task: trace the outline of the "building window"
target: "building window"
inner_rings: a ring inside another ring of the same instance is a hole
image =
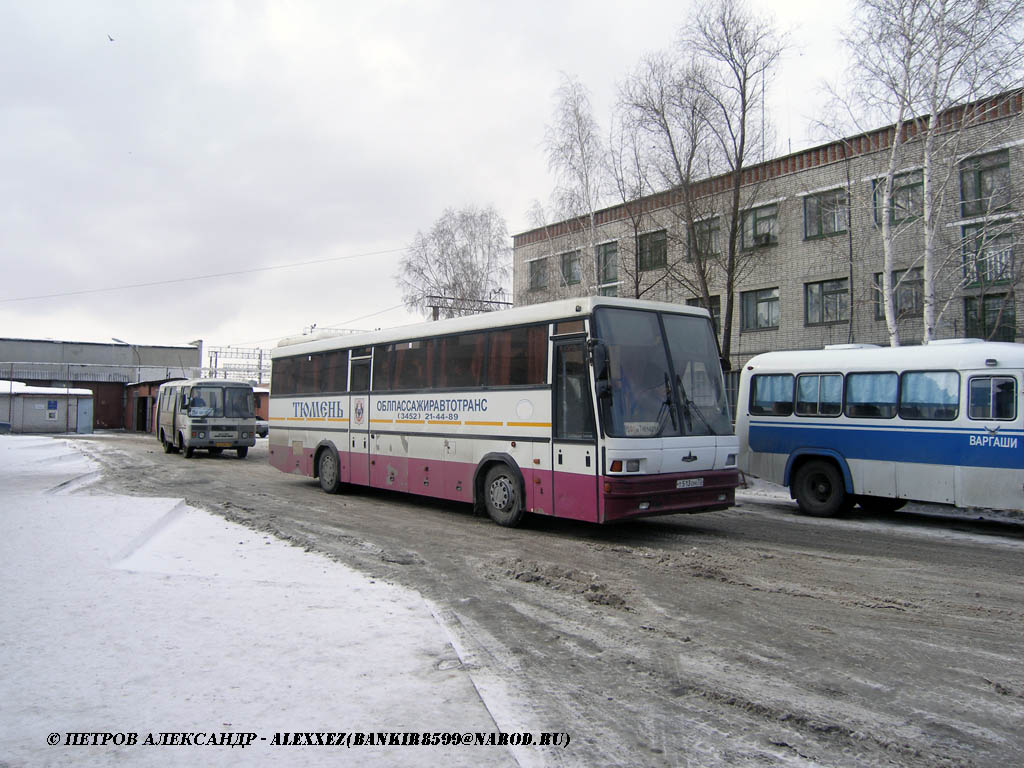
[[[743,292],[741,296],[741,324],[742,330],[757,330],[778,328],[780,315],[779,288]]]
[[[638,239],[639,259],[639,270],[646,271],[667,267],[667,230],[659,230],[640,235]]]
[[[546,289],[548,284],[547,275],[547,262],[546,257],[529,262],[529,288],[532,292]]]
[[[690,261],[696,260],[695,257],[701,259],[721,253],[720,246],[720,225],[718,216],[694,223],[690,241]]]
[[[561,254],[561,273],[564,284],[569,285],[581,283],[580,250],[573,251]]]
[[[984,215],[1009,207],[1011,194],[1008,149],[964,160],[960,165],[961,198],[962,216]]]
[[[804,213],[805,239],[821,237],[842,233],[847,230],[847,198],[845,190],[840,189],[809,196],[804,198]]]
[[[894,176],[892,194],[890,214],[890,223],[896,224],[920,217],[923,213],[923,178],[922,171],[918,170]],[[873,184],[874,212],[876,224],[881,224],[882,216],[885,179],[878,179]]]
[[[894,306],[897,320],[909,317],[920,317],[923,313],[923,283],[922,270],[919,266],[908,270],[896,270],[892,272],[892,284],[894,288]],[[884,320],[884,304],[882,292],[882,273],[875,273],[874,277],[875,297],[875,320]]]
[[[748,249],[778,244],[778,204],[771,204],[752,209],[743,213],[743,223],[741,239],[741,245],[743,249]]]
[[[963,227],[963,251],[964,275],[969,284],[983,285],[1007,281],[1013,279],[1014,265],[1013,253],[1014,249],[1013,236],[1005,222],[1001,224],[983,224]]]
[[[710,305],[706,305],[701,297],[686,299],[687,306],[704,308],[710,312],[713,325],[716,335],[717,335],[721,326],[721,305],[720,296],[717,295],[709,297]]]
[[[832,280],[805,284],[805,323],[809,325],[833,323],[849,320],[849,281],[845,278]]]
[[[1016,334],[1015,302],[1012,294],[996,294],[983,296],[965,297],[965,316],[967,336],[989,340],[1014,342]]]
[[[618,245],[617,241],[597,245],[595,253],[597,265],[599,292],[601,296],[616,296],[618,279]]]

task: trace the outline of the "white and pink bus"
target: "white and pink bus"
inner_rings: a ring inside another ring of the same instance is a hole
[[[282,471],[318,478],[322,489],[332,494],[347,486],[368,486],[472,503],[502,526],[516,526],[526,513],[605,523],[634,517],[722,509],[735,502],[738,445],[731,426],[716,339],[707,311],[677,305],[593,296],[355,335],[285,340],[272,352],[269,462]]]

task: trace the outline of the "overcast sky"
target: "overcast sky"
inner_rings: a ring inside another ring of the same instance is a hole
[[[541,145],[563,71],[576,76],[592,91],[596,118],[606,125],[617,84],[645,54],[672,44],[689,5],[668,0],[489,1],[260,2],[23,2],[0,0],[5,29],[0,107],[0,268],[0,336],[177,345],[201,338],[207,345],[266,346],[310,327],[384,328],[420,319],[405,312],[394,279],[403,250],[448,207],[495,205],[513,234],[529,228],[527,212],[533,200],[547,201],[553,185]],[[819,81],[839,74],[838,35],[847,11],[815,2],[756,2],[753,7],[771,9],[780,28],[790,30],[792,47],[769,94],[781,151],[809,146],[808,123],[820,104]],[[166,284],[108,291],[99,289],[152,283]]]

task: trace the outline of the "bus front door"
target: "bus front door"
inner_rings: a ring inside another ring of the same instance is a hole
[[[552,471],[553,513],[558,516],[596,522],[598,518],[597,487],[597,444],[593,401],[589,380],[585,338],[557,341],[554,345],[554,367],[552,443]]]

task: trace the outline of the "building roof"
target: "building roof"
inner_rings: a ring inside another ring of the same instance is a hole
[[[128,344],[111,341],[102,342],[44,338],[0,337],[0,342],[10,342],[52,344],[67,344],[112,347],[133,347],[151,349],[171,349],[194,350],[198,347],[194,344],[172,345],[134,344]]]
[[[50,387],[30,386],[22,382],[7,380],[0,380],[0,395],[13,394],[17,395],[21,394],[38,395],[68,395],[93,396],[92,390],[79,388]]]
[[[850,158],[884,150],[892,146],[895,135],[895,125],[884,127],[744,167],[740,181],[741,187],[845,160]],[[940,116],[940,126],[951,125],[966,116],[981,123],[1020,114],[1024,109],[1024,90],[1014,90],[949,109]],[[677,187],[610,206],[594,212],[593,222],[595,226],[680,204],[684,201],[681,189]],[[514,248],[520,247],[587,229],[590,224],[587,216],[578,216],[513,235]],[[694,182],[691,188],[697,199],[732,190],[734,173],[730,171]],[[907,120],[902,133],[911,138],[922,129],[920,123],[927,123],[927,117],[919,121]]]

